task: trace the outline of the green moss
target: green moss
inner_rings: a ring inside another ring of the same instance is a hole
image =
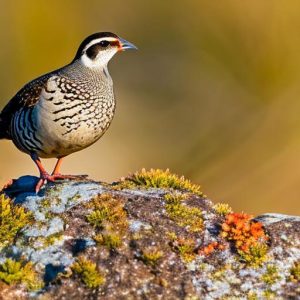
[[[120,247],[122,243],[122,240],[119,234],[113,233],[108,233],[104,234],[98,234],[94,236],[94,239],[98,244],[103,245],[109,248],[110,249],[114,249]]]
[[[187,263],[193,261],[196,255],[195,252],[196,245],[195,241],[191,238],[179,237],[177,237],[175,233],[171,232],[172,233],[168,233],[168,237],[169,237],[172,243],[172,248],[177,252],[178,252],[183,261]]]
[[[41,206],[44,208],[50,208],[51,207],[51,203],[50,199],[46,198],[41,201]]]
[[[36,290],[42,288],[43,284],[35,270],[33,269],[33,265],[31,262],[17,261],[9,258],[2,264],[0,264],[0,279],[7,284],[19,284],[19,283],[23,284],[30,290]]]
[[[180,226],[185,227],[191,232],[197,232],[202,231],[203,227],[203,221],[202,212],[199,208],[187,206],[181,202],[186,198],[181,195],[175,194],[165,194],[166,204],[166,210],[169,217],[171,219],[175,222]]]
[[[253,267],[260,267],[268,258],[267,254],[268,250],[268,246],[266,244],[260,243],[258,243],[254,245],[249,247],[249,251],[246,252],[241,250],[238,250],[238,252],[242,261],[246,262],[249,265]]]
[[[270,290],[265,290],[263,294],[266,300],[276,299],[276,295],[275,292],[274,292]]]
[[[290,280],[294,282],[300,282],[300,261],[296,261],[298,262],[295,262],[293,266],[290,270]]]
[[[223,203],[218,203],[214,205],[213,208],[216,212],[218,214],[222,216],[226,216],[228,214],[233,212],[231,207],[227,204]]]
[[[44,242],[45,246],[49,246],[52,245],[58,241],[61,240],[63,236],[62,232],[57,232],[59,233],[55,233],[46,237],[45,236],[45,240]]]
[[[281,278],[278,273],[278,270],[276,266],[274,265],[268,265],[266,271],[266,273],[262,275],[262,279],[267,285],[271,285],[275,283],[275,282]]]
[[[44,213],[46,214],[44,214],[46,219],[48,220],[53,219],[56,214],[49,210]]]
[[[130,189],[135,187],[152,188],[161,188],[166,189],[170,188],[176,190],[187,191],[198,195],[203,197],[203,193],[201,191],[200,186],[193,184],[188,180],[183,177],[179,177],[178,175],[173,174],[168,170],[152,169],[148,171],[142,168],[142,171],[134,173],[123,179],[116,186],[117,189],[123,189],[125,188]]]
[[[247,300],[258,300],[257,294],[255,292],[251,291],[250,291],[247,296]]]
[[[0,247],[13,242],[16,235],[18,233],[27,225],[31,223],[33,219],[31,212],[27,212],[23,207],[13,204],[12,200],[2,195],[0,197],[0,225],[1,223],[0,230]]]
[[[86,286],[90,288],[96,288],[105,283],[105,279],[103,275],[97,270],[97,268],[96,264],[82,256],[77,259],[77,260],[71,267],[72,271],[78,275]]]
[[[181,258],[187,263],[192,261],[193,259],[194,261],[195,255],[194,251],[195,249],[195,244],[193,240],[185,240],[183,243],[178,246],[178,248]]]
[[[101,228],[104,226],[103,223],[104,221],[108,219],[109,215],[109,211],[107,207],[103,207],[98,209],[97,209],[87,216],[87,219],[89,223],[93,226],[97,228]]]
[[[98,244],[107,246],[110,249],[120,247],[122,243],[122,238],[126,233],[128,229],[128,223],[127,214],[123,207],[122,202],[108,194],[104,194],[97,197],[90,202],[86,206],[93,210],[87,217],[87,221],[98,231],[94,238]]]
[[[142,259],[146,264],[151,266],[155,266],[160,258],[162,258],[163,254],[163,251],[160,250],[156,247],[148,247],[142,251]]]
[[[114,198],[108,194],[104,194],[97,197],[87,204],[87,208],[92,208],[93,210],[87,217],[87,221],[93,226],[97,228],[112,227],[116,230],[121,231],[128,229],[128,223],[126,211],[123,208],[123,204],[119,200]]]

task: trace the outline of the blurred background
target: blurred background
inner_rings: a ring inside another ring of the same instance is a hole
[[[273,212],[300,214],[300,1],[267,1],[182,1],[96,0],[78,1],[0,0],[1,7],[0,14],[0,109],[29,80],[66,64],[72,59],[80,43],[87,35],[99,31],[112,31],[139,46],[139,51],[118,54],[110,63],[110,72],[113,78],[118,105],[115,118],[110,129],[99,142],[84,151],[72,155],[65,159],[62,170],[66,174],[88,174],[97,180],[112,181],[142,168],[167,168],[200,184],[207,195],[216,202],[227,202],[237,211],[245,211],[251,213]],[[25,174],[37,174],[37,170],[28,156],[20,152],[8,141],[1,141],[0,154],[0,184]],[[50,172],[56,160],[46,160],[46,165]]]

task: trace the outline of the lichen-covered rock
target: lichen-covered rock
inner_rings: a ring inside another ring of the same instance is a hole
[[[1,231],[0,250],[0,299],[207,299],[300,299],[300,217],[275,214],[266,214],[252,219],[249,215],[233,213],[228,205],[220,204],[215,205],[202,194],[200,188],[181,177],[172,174],[168,171],[154,170],[148,171],[142,170],[114,184],[104,184],[86,179],[49,184],[36,196],[32,191],[37,179],[27,176],[15,181],[0,197],[0,207],[6,207],[0,213],[0,221],[10,232]],[[15,211],[21,215],[19,221]]]

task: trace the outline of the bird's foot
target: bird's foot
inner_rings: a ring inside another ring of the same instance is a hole
[[[43,185],[47,183],[48,182],[54,182],[57,180],[63,180],[68,179],[72,180],[77,179],[83,179],[88,177],[88,175],[63,175],[58,173],[50,175],[47,173],[42,173],[40,176],[40,178],[35,188],[36,193],[38,193]]]

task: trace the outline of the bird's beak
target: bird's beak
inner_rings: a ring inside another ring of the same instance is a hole
[[[133,44],[125,40],[126,39],[119,38],[120,45],[119,47],[119,51],[124,51],[128,49],[132,49],[137,50],[138,48]]]

